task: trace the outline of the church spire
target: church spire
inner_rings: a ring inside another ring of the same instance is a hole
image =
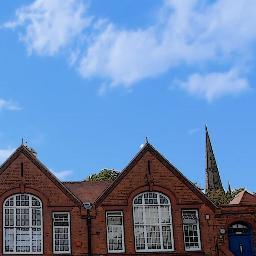
[[[206,138],[206,192],[218,190],[220,190],[224,191],[219,173],[216,161],[211,143],[210,138],[208,131],[207,126],[205,126]]]

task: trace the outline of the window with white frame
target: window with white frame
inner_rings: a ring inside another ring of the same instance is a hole
[[[146,192],[141,194],[140,194],[134,198],[133,204],[135,243],[135,247],[137,252],[162,251],[174,251],[173,235],[172,220],[171,210],[171,206],[169,198],[162,194],[157,192]]]
[[[123,212],[121,211],[109,211],[106,213],[107,233],[108,252],[113,252],[111,253],[118,252],[124,252],[125,249],[124,244],[124,237],[123,218]]]
[[[199,225],[198,211],[196,210],[184,210],[182,211],[183,227],[184,236],[185,250],[188,251],[201,250],[200,232]]]
[[[3,242],[4,246],[3,250],[5,254],[41,254],[43,253],[42,218],[42,204],[40,200],[36,197],[30,194],[16,194],[6,199],[3,206],[3,235],[4,237]]]
[[[70,239],[70,213],[68,212],[54,212],[53,215],[53,239],[54,253],[58,253],[62,254],[71,252]]]

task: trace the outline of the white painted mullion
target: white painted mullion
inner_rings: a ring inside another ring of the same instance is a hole
[[[43,226],[44,228],[43,223],[43,206],[41,201],[40,204],[40,243],[41,247],[39,248],[41,248],[40,253],[44,252],[43,251],[44,246],[43,239],[43,229],[44,231]]]
[[[148,250],[147,236],[147,232],[146,227],[147,226],[146,221],[146,216],[145,218],[146,214],[145,206],[144,193],[142,199],[142,203],[143,209],[142,207],[143,213],[143,220],[144,226],[143,224],[144,232],[145,248],[145,250]]]
[[[171,239],[172,251],[174,251],[174,241],[173,226],[173,220],[172,209],[169,199],[168,201],[169,213],[170,221],[170,225]]]
[[[160,231],[160,242],[161,250],[165,249],[163,248],[163,244],[162,229],[162,220],[161,207],[160,200],[160,196],[161,195],[157,194],[158,203],[157,207],[158,211],[158,217],[159,223],[158,223]]]
[[[56,252],[55,249],[55,231],[56,233],[55,228],[53,225],[53,248],[54,254]]]
[[[17,218],[16,213],[17,215],[16,208],[17,210],[16,198],[16,194],[14,197],[14,245],[13,249],[14,247],[14,251],[16,254],[17,244],[16,237],[17,229],[16,231],[17,227],[16,225],[17,221]]]
[[[194,210],[196,211],[197,222],[197,226],[198,240],[198,249],[201,250],[201,242],[200,229],[200,225],[199,214],[198,210]]]
[[[71,224],[70,220],[70,216],[71,218],[70,213],[68,213],[68,234],[69,248],[69,254],[71,251],[71,236],[70,231],[71,229],[70,222]]]
[[[33,230],[32,225],[32,196],[29,196],[29,214],[28,212],[29,216],[29,231],[30,243],[29,248],[30,246],[30,253],[32,253],[32,228]]]
[[[122,251],[126,250],[125,249],[125,241],[124,238],[125,240],[124,235],[125,237],[124,231],[124,227],[123,223],[124,225],[123,220],[123,215],[122,217],[122,223],[121,227],[122,237]]]

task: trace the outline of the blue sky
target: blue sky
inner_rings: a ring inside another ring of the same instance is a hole
[[[144,0],[105,0],[21,0],[19,1],[2,1],[0,11],[0,159],[2,163],[14,149],[19,146],[23,137],[38,153],[39,159],[63,180],[81,180],[103,168],[114,168],[121,171],[139,150],[146,136],[153,145],[192,181],[204,186],[205,150],[204,125],[207,123],[224,186],[230,181],[232,187],[245,187],[251,191],[256,191],[256,186],[253,178],[255,170],[254,163],[256,138],[255,133],[256,123],[255,119],[256,99],[254,82],[255,78],[256,4],[254,0],[218,0],[214,1],[200,0],[170,0],[166,1]]]

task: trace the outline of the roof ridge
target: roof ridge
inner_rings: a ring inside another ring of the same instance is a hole
[[[108,180],[83,180],[79,181],[62,181],[62,183],[71,183],[69,184],[76,183],[97,183],[95,182],[100,183],[111,183],[114,181]]]

